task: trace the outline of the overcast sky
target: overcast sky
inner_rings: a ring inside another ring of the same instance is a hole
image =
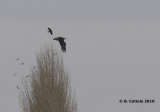
[[[66,0],[68,1],[60,0],[0,0],[0,69],[0,112],[20,112],[20,106],[18,103],[18,94],[19,90],[15,89],[18,84],[21,88],[20,79],[28,74],[29,68],[35,65],[35,54],[46,44],[51,44],[61,52],[60,47],[58,42],[51,40],[55,37],[60,36],[66,37],[67,48],[67,52],[63,55],[66,68],[67,68],[71,76],[72,86],[75,90],[78,100],[78,104],[80,112],[152,112],[159,112],[160,98],[160,50],[160,37],[160,6],[159,8],[160,1],[154,0],[96,0]],[[137,100],[154,99],[155,103],[150,104],[140,103],[142,104],[123,103],[119,103],[120,98],[121,99],[131,100],[129,99]],[[47,27],[52,27],[54,35],[50,36],[47,32]],[[16,62],[15,58],[20,58],[20,60]],[[17,73],[16,77],[11,76]],[[19,65],[24,62],[23,66]]]

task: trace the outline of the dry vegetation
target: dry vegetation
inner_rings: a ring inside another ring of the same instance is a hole
[[[77,106],[77,102],[74,96],[74,94],[72,94],[70,83],[70,79],[67,72],[65,71],[63,63],[63,59],[61,55],[55,54],[55,50],[51,47],[47,46],[42,50],[41,49],[36,58],[36,62],[37,64],[36,69],[31,69],[31,75],[27,78],[29,79],[25,79],[22,81],[23,89],[22,87],[19,97],[20,95],[20,103],[22,111],[23,112],[78,112]]]

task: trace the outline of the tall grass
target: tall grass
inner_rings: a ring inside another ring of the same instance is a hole
[[[74,95],[71,90],[70,79],[68,73],[64,68],[63,60],[62,55],[58,55],[55,51],[52,46],[47,46],[43,49],[41,49],[36,58],[36,69],[31,69],[31,75],[26,79],[22,80],[22,82],[23,88],[22,88],[19,96],[21,108],[22,112],[78,112],[77,106],[77,102]]]

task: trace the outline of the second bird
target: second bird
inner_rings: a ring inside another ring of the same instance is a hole
[[[49,32],[52,36],[53,33],[51,29],[51,28],[48,27],[48,34]]]

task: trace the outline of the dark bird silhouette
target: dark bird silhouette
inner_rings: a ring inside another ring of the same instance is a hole
[[[17,84],[17,89],[21,89],[20,88]]]
[[[29,77],[31,75],[27,75],[25,78]]]
[[[57,37],[52,40],[55,40],[59,41],[59,42],[61,46],[62,51],[65,52],[66,52],[66,44],[64,40],[65,39],[67,38],[59,37]]]
[[[53,33],[51,29],[51,28],[48,27],[48,34],[49,32],[52,36]]]
[[[20,60],[20,58],[15,59],[18,60]]]

